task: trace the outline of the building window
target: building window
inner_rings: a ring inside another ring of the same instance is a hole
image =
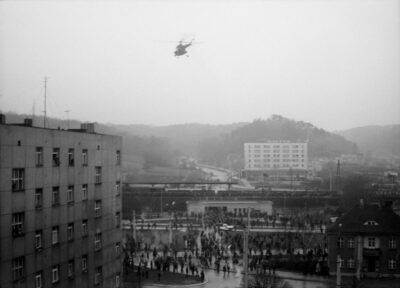
[[[364,222],[364,225],[369,226],[378,226],[379,224],[379,223],[373,220],[369,220],[369,221]]]
[[[95,169],[95,184],[100,184],[101,182],[101,168],[100,166],[96,166]]]
[[[343,248],[343,244],[344,240],[343,242],[343,237],[338,237],[337,242],[337,248]]]
[[[43,166],[43,147],[36,147],[36,159],[35,157],[36,166]]]
[[[120,183],[121,182],[117,181],[115,186],[116,188],[116,194],[117,196],[120,195]]]
[[[35,249],[37,250],[41,250],[42,248],[42,230],[37,230],[35,233]]]
[[[116,212],[115,215],[116,227],[119,228],[121,223],[119,222],[121,222],[120,217],[120,212]]]
[[[43,202],[43,189],[39,188],[35,190],[35,208],[37,209],[42,208]]]
[[[13,259],[13,279],[14,281],[21,280],[25,275],[25,258],[26,257],[22,256]]]
[[[72,186],[68,186],[67,195],[67,200],[68,204],[72,204],[74,200],[74,186],[70,185]]]
[[[74,166],[74,150],[75,149],[71,148],[69,149],[68,150],[68,165],[70,166]]]
[[[368,240],[368,247],[370,248],[374,248],[375,246],[375,244],[376,242],[374,237],[369,237]]]
[[[68,277],[69,279],[73,279],[74,277],[74,260],[72,259],[73,260],[69,260],[68,263]]]
[[[396,249],[397,245],[396,244],[396,240],[393,236],[393,238],[390,238],[389,241],[389,249]]]
[[[74,223],[69,223],[67,227],[67,240],[69,241],[73,241],[74,237]]]
[[[52,192],[52,205],[55,206],[60,204],[60,198],[59,191],[59,187],[57,186],[58,187],[53,187]]]
[[[354,238],[349,238],[348,243],[348,248],[354,248]]]
[[[56,226],[52,228],[52,245],[57,245],[59,242],[59,228],[60,227]]]
[[[88,164],[88,151],[87,149],[83,149],[82,152],[82,164],[83,166],[87,166]]]
[[[347,268],[354,268],[355,266],[355,260],[351,258],[349,260],[348,258],[347,264]]]
[[[52,160],[53,166],[59,166],[60,164],[60,148],[53,148],[52,156]]]
[[[12,191],[20,191],[24,190],[24,186],[25,182],[24,179],[25,173],[25,169],[21,168],[16,168],[12,169],[12,180],[11,178],[12,186]]]
[[[102,282],[102,268],[103,267],[100,266],[96,267],[95,272],[95,277],[94,284],[96,285],[100,285]]]
[[[22,212],[20,213],[16,213],[12,214],[12,233],[13,237],[15,237],[22,236],[24,233],[24,213]]]
[[[120,165],[121,163],[121,155],[120,150],[117,150],[116,153],[116,165]]]
[[[87,228],[88,220],[82,220],[82,237],[84,237],[88,236],[88,230]]]
[[[391,269],[395,269],[397,268],[396,261],[395,259],[390,259],[388,262],[388,268]]]
[[[82,187],[82,200],[87,200],[88,198],[88,186],[87,184],[83,184]]]
[[[35,288],[42,288],[43,286],[42,277],[43,279],[43,272],[41,271],[37,272],[36,271],[35,278]]]
[[[340,268],[345,268],[345,260],[342,258],[341,257],[339,261],[341,262],[339,262]]]
[[[81,259],[82,272],[87,272],[88,266],[88,257],[87,255],[83,255]]]
[[[59,281],[59,265],[54,265],[52,269],[52,283],[58,283]]]
[[[96,200],[95,203],[94,212],[95,210],[95,217],[97,217],[101,216],[101,200]]]
[[[96,233],[95,236],[94,243],[94,247],[95,251],[96,251],[100,250],[102,245],[101,244],[101,235],[102,237],[101,233]]]
[[[121,284],[120,283],[120,273],[117,273],[115,277],[115,287],[118,288],[119,288]]]

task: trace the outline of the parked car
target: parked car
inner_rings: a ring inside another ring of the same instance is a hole
[[[221,230],[226,230],[224,231],[233,230],[235,228],[234,225],[229,225],[225,223],[223,224],[218,228]]]

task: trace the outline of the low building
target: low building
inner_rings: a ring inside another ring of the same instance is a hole
[[[249,208],[256,212],[265,213],[272,216],[273,210],[273,201],[254,201],[216,200],[211,201],[206,200],[204,201],[187,201],[187,211],[189,215],[193,213],[196,214],[203,213],[207,213],[207,211],[221,211],[227,213],[231,213],[236,216],[241,215],[246,215],[247,211]]]
[[[327,229],[328,239],[329,261],[330,274],[337,274],[337,265],[340,265],[340,275],[355,276],[359,279],[363,277],[400,277],[400,216],[394,213],[389,205],[366,205],[361,199],[360,204],[338,219]]]

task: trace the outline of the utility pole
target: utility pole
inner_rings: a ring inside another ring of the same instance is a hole
[[[246,228],[244,232],[244,251],[243,260],[244,266],[243,264],[244,270],[244,288],[248,288],[248,245],[248,239],[250,228],[250,209],[248,206],[247,211],[247,224]]]
[[[169,249],[171,252],[172,244],[172,214],[170,214],[169,229],[169,239],[168,237],[169,243]]]
[[[47,75],[44,79],[44,120],[43,118],[44,124],[44,128],[46,128],[47,109]]]
[[[159,190],[161,191],[160,194],[161,192],[160,199],[160,207],[161,219],[163,216],[163,189]]]
[[[341,163],[340,165],[340,160],[338,160],[337,163],[336,179],[336,191],[339,191],[339,182],[341,174],[340,169]]]
[[[286,191],[284,191],[284,209],[283,212],[285,216],[286,214]]]
[[[341,258],[340,253],[337,253],[337,264],[336,269],[337,267],[336,276],[336,287],[341,287]],[[342,249],[341,232],[342,223],[339,223],[338,226],[339,230],[338,228],[338,249]]]
[[[341,259],[340,255],[337,255],[337,268],[336,283],[336,287],[341,287]]]
[[[135,210],[133,210],[132,215],[132,236],[134,240],[135,242],[136,240],[136,221]]]

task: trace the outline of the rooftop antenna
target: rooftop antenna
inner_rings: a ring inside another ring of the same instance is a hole
[[[70,129],[69,113],[69,112],[72,110],[67,110],[63,111],[67,114],[67,128]]]
[[[44,128],[46,128],[47,108],[47,78],[48,80],[47,76],[45,76],[44,81],[44,121],[43,119],[44,123]]]
[[[34,121],[35,113],[35,102],[37,101],[33,100],[32,107],[32,121]]]

